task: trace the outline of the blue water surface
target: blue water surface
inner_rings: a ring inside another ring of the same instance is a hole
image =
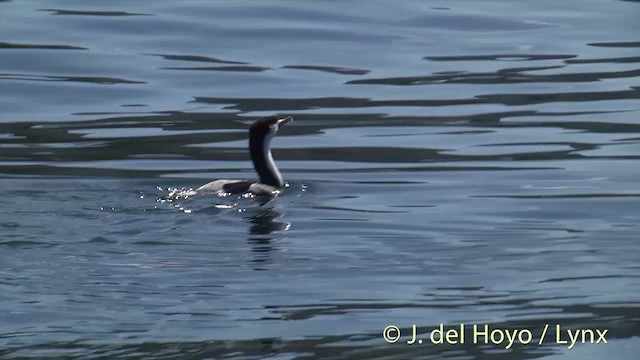
[[[619,0],[519,1],[488,0],[318,1],[305,0],[173,1],[0,0],[0,305],[0,357],[8,359],[408,359],[636,359],[640,348],[640,165],[640,2]],[[248,126],[254,119],[273,114],[294,115],[295,122],[279,131],[272,150],[288,185],[281,196],[267,202],[248,198],[201,196],[166,202],[169,189],[195,187],[217,178],[255,178],[246,148]],[[476,344],[434,345],[427,341],[429,331],[443,324],[452,328],[462,323],[508,330],[529,330],[534,335],[530,344]],[[607,344],[557,344],[557,323],[564,329],[607,329]],[[403,337],[392,345],[381,334],[388,325],[398,326]],[[413,324],[426,342],[409,346]],[[552,326],[542,345],[537,344],[545,325]]]

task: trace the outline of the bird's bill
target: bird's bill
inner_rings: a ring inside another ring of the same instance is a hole
[[[287,117],[279,119],[277,121],[278,126],[286,125],[287,124],[294,121],[292,116],[287,116]]]

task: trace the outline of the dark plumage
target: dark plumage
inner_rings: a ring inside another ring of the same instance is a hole
[[[249,131],[249,148],[250,156],[256,171],[259,177],[259,182],[254,182],[246,180],[216,180],[206,184],[189,193],[188,196],[194,195],[198,193],[216,193],[220,195],[249,193],[254,195],[269,196],[275,196],[279,194],[280,190],[284,185],[283,179],[274,161],[271,153],[270,144],[272,139],[276,134],[280,127],[293,121],[293,117],[289,116],[284,118],[273,117],[269,117],[257,120],[252,125]]]

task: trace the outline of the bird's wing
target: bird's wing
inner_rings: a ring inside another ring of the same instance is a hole
[[[231,193],[240,193],[245,192],[250,188],[251,183],[245,180],[231,180],[224,179],[220,180],[216,180],[208,183],[196,189],[197,192],[210,193],[224,192]]]
[[[280,194],[280,190],[278,188],[268,185],[260,183],[254,183],[249,186],[248,191],[252,193],[253,194],[260,196],[270,196],[272,197],[277,196]]]

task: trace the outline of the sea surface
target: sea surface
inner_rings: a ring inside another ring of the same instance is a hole
[[[9,359],[636,359],[640,350],[640,2],[636,0],[507,0],[175,1],[0,0],[0,358]],[[296,119],[273,139],[274,156],[288,184],[283,195],[268,202],[250,198],[202,196],[166,201],[170,189],[188,189],[218,178],[256,178],[246,150],[248,125],[267,115],[291,115]],[[433,344],[428,335],[442,323],[445,330],[465,324],[468,337],[475,325],[533,335],[528,344],[491,343]],[[566,344],[568,330],[606,330],[606,342]],[[395,325],[402,335],[396,343],[384,341],[383,329]],[[414,324],[423,343],[410,345]]]

